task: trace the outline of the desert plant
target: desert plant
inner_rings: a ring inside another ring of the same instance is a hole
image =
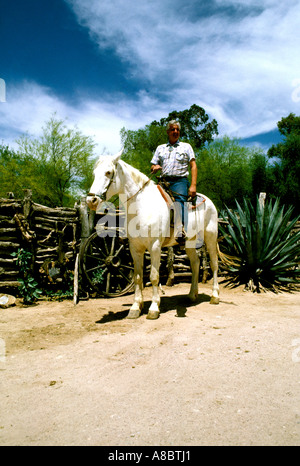
[[[220,224],[220,230],[223,235],[221,243],[221,251],[227,256],[223,261],[225,272],[225,283],[232,286],[238,286],[244,284],[258,292],[264,288],[276,291],[283,289],[290,289],[293,284],[299,284],[300,238],[300,231],[293,231],[295,225],[299,218],[292,218],[293,208],[286,208],[280,205],[279,200],[266,202],[265,205],[261,205],[258,199],[255,206],[243,198],[243,207],[236,201],[237,210],[233,211],[227,208],[223,212],[223,218],[227,220],[227,224]]]

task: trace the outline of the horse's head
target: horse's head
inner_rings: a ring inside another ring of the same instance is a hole
[[[98,160],[95,167],[94,172],[94,181],[88,194],[86,200],[88,207],[92,210],[97,210],[98,207],[101,201],[104,201],[109,199],[115,194],[113,185],[115,180],[116,168],[118,162],[122,154],[123,150],[117,154],[113,156],[101,156]]]

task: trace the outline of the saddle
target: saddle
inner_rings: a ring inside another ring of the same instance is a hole
[[[175,200],[173,193],[168,182],[164,180],[160,177],[158,177],[158,182],[157,187],[161,195],[165,201],[170,211],[170,228],[174,233],[176,217],[174,209],[171,208]],[[195,210],[199,206],[207,200],[200,194],[198,192],[194,198],[188,198],[189,205],[188,206],[188,210]],[[176,238],[177,243],[182,247],[184,247],[186,235],[184,231],[184,236]],[[176,224],[179,221],[177,220]]]
[[[170,226],[173,230],[174,228],[174,210],[172,209],[171,208],[173,204],[175,201],[175,199],[171,190],[170,187],[169,183],[166,181],[161,177],[156,177],[158,178],[158,182],[157,187],[160,193],[167,205],[170,210]]]
[[[158,177],[158,182],[157,187],[160,192],[160,193],[168,206],[170,208],[175,201],[174,195],[172,190],[170,188],[170,184],[165,180],[161,177]],[[201,194],[197,193],[196,194],[195,198],[189,197],[187,200],[189,204],[188,206],[188,210],[193,210],[206,201],[206,197],[205,199]]]
[[[171,207],[172,204],[175,200],[171,190],[167,187],[161,182],[160,181],[157,185],[157,187],[160,193],[168,206],[169,207]]]

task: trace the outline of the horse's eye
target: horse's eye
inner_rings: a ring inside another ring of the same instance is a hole
[[[107,171],[105,174],[105,176],[109,177],[111,175],[111,171]]]

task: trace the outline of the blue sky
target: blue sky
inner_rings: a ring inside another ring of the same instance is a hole
[[[300,5],[299,0],[211,0],[109,0],[0,0],[0,107],[0,140],[13,147],[15,139],[25,132],[34,138],[40,135],[43,124],[56,112],[57,116],[96,140],[98,153],[114,153],[120,150],[120,128],[136,129],[168,115],[170,111],[187,109],[194,103],[203,107],[211,118],[218,120],[220,136],[229,135],[250,143],[259,143],[265,148],[278,140],[277,121],[291,112],[299,115],[300,99],[300,37],[299,33]],[[3,79],[5,83],[5,100],[3,96]]]

